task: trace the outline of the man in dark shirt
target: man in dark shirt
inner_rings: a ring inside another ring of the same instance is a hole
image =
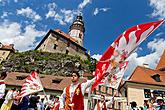
[[[28,110],[37,110],[37,100],[38,102],[37,97],[37,93],[36,93],[30,97],[29,102]]]

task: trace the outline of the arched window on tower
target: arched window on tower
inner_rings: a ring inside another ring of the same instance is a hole
[[[79,38],[82,39],[82,33],[79,33]]]
[[[6,52],[3,52],[2,55],[5,55]]]

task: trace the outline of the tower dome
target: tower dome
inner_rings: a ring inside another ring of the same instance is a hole
[[[76,39],[78,44],[82,46],[83,46],[83,42],[85,29],[83,19],[81,15],[78,15],[75,21],[73,21],[73,22],[69,29],[69,35],[75,39]]]

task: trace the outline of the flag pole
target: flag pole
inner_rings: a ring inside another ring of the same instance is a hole
[[[39,71],[38,69],[36,72],[39,73],[38,75],[39,77],[40,82],[43,88],[43,90],[42,90],[45,96],[47,101],[48,101],[47,95],[44,89],[44,87],[41,80],[39,75],[40,75],[40,72]]]
[[[45,96],[47,101],[48,101],[47,95],[43,87],[43,92]]]
[[[112,88],[112,110],[114,110],[114,106],[115,102],[114,97],[114,88]]]
[[[91,110],[91,98],[92,86],[94,84],[91,84],[89,88],[88,99],[88,101],[87,110]]]

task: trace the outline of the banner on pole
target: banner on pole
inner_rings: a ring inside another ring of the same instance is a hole
[[[117,70],[115,70],[121,63],[125,61],[125,60],[140,44],[156,29],[164,22],[164,20],[160,20],[160,21],[146,23],[137,25],[132,27],[128,29],[119,36],[110,46],[103,55],[98,63],[97,62],[96,69],[94,75],[96,76],[96,80],[93,85],[92,90],[99,84],[102,83],[102,79],[106,78],[104,77],[115,72]]]
[[[43,87],[40,80],[39,76],[37,72],[33,71],[25,80],[24,84],[22,86],[20,96],[23,97],[30,94],[44,90],[43,89]]]
[[[121,63],[120,65],[113,74],[108,75],[105,79],[103,84],[109,87],[116,89],[118,89],[119,86],[123,77],[127,67],[128,63],[128,61]]]

